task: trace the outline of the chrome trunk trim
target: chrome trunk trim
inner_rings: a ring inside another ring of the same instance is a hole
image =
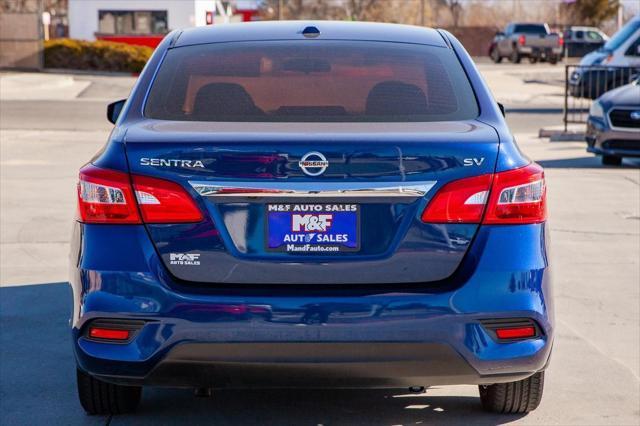
[[[405,182],[401,183],[387,182],[375,183],[345,182],[262,182],[258,183],[248,182],[229,182],[219,183],[207,181],[188,181],[197,193],[205,197],[272,198],[384,198],[390,197],[415,199],[424,196],[435,186],[436,181],[425,181],[409,183]]]

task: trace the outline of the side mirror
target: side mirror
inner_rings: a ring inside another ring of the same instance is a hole
[[[121,112],[126,101],[126,99],[122,99],[115,102],[111,103],[107,106],[107,118],[109,122],[115,124]]]
[[[505,109],[503,104],[498,102],[499,103],[497,103],[500,110],[504,118],[505,116]]]

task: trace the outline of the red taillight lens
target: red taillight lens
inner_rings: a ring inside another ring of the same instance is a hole
[[[204,219],[201,212],[185,189],[176,183],[160,179],[143,176],[133,176],[133,190],[131,186],[130,177],[127,173],[95,167],[91,165],[87,165],[80,170],[80,179],[78,185],[78,200],[79,220],[85,223],[138,224],[143,222],[148,223],[183,223],[198,222]],[[143,216],[141,221],[139,210]]]
[[[522,168],[501,172],[494,175],[482,175],[455,181],[447,184],[435,195],[422,214],[422,221],[428,223],[474,223],[495,224],[517,224],[538,223],[546,220],[546,191],[543,168],[534,163]]]
[[[558,40],[558,46],[561,47],[564,45],[564,39],[562,35],[559,35]]]
[[[543,168],[533,163],[525,167],[499,173],[495,175],[487,210],[483,223],[488,224],[517,224],[538,223],[546,220],[546,189]]]
[[[128,340],[130,335],[130,331],[128,330],[91,327],[89,331],[89,337],[98,339],[113,340]]]
[[[137,199],[144,223],[183,223],[198,222],[204,218],[196,205],[192,197],[179,185],[173,182],[145,176],[133,175],[133,183]]]
[[[500,339],[513,339],[533,337],[537,334],[534,326],[527,326],[526,327],[508,328],[500,328],[495,330],[496,336]]]
[[[102,223],[129,224],[140,223],[140,219],[131,187],[128,174],[116,171],[103,169],[88,164],[80,170],[78,188],[78,203],[79,219],[85,223]]]
[[[491,184],[492,174],[487,174],[459,180],[447,184],[439,190],[422,214],[422,221],[430,223],[480,223]]]
[[[520,35],[518,41],[518,43],[522,46],[524,46],[526,43],[526,36],[524,35]]]

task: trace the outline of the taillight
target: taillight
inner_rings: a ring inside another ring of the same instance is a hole
[[[422,221],[433,223],[480,223],[485,206],[491,184],[492,174],[487,174],[468,178],[461,179],[449,183],[439,190],[422,214]]]
[[[133,183],[137,199],[144,223],[179,223],[200,222],[203,218],[199,209],[196,205],[192,197],[179,185],[173,182],[145,176],[133,175]]]
[[[96,167],[92,165],[87,165],[80,170],[80,178],[78,186],[78,199],[79,221],[86,223],[136,224],[143,223],[175,223],[198,222],[203,219],[201,212],[190,195],[178,184],[165,180],[143,176],[133,176],[133,189],[131,185],[130,176],[126,173]]]
[[[561,47],[564,45],[564,37],[561,35],[559,35],[558,40],[558,46]]]
[[[88,164],[80,170],[78,188],[78,209],[80,222],[89,223],[99,223],[130,224],[141,223],[130,184],[129,175],[118,171],[102,169]]]
[[[422,214],[422,221],[428,223],[474,223],[495,224],[517,224],[538,223],[546,220],[546,190],[543,169],[538,165],[534,163],[524,167],[508,171],[466,178],[451,182],[438,191]]]
[[[528,166],[495,174],[487,209],[483,223],[488,224],[519,224],[538,223],[546,220],[546,189],[543,168],[533,163]]]
[[[524,46],[526,43],[526,36],[524,35],[520,35],[518,41],[518,43],[522,46]]]

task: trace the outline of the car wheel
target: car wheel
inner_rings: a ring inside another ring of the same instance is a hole
[[[497,49],[498,48],[495,48],[491,50],[491,54],[490,55],[494,63],[501,63],[502,59]]]
[[[138,386],[126,386],[109,383],[99,380],[84,372],[77,368],[77,389],[80,402],[87,414],[94,415],[113,415],[132,412],[136,409],[140,401],[142,388]]]
[[[533,56],[531,56],[528,58],[530,63],[533,64],[537,63],[538,62],[538,58]]]
[[[553,55],[548,58],[548,62],[553,65],[556,65],[558,62],[558,57],[554,55]]]
[[[516,63],[520,63],[521,59],[520,54],[514,49],[511,54],[510,57],[510,61],[515,64]]]
[[[530,412],[537,408],[540,403],[542,397],[544,384],[544,372],[539,372],[526,379],[519,381],[489,385],[479,385],[481,402],[485,410],[496,413],[513,414]]]
[[[622,157],[607,155],[603,155],[602,158],[602,164],[605,165],[616,166],[620,166],[622,163]]]

